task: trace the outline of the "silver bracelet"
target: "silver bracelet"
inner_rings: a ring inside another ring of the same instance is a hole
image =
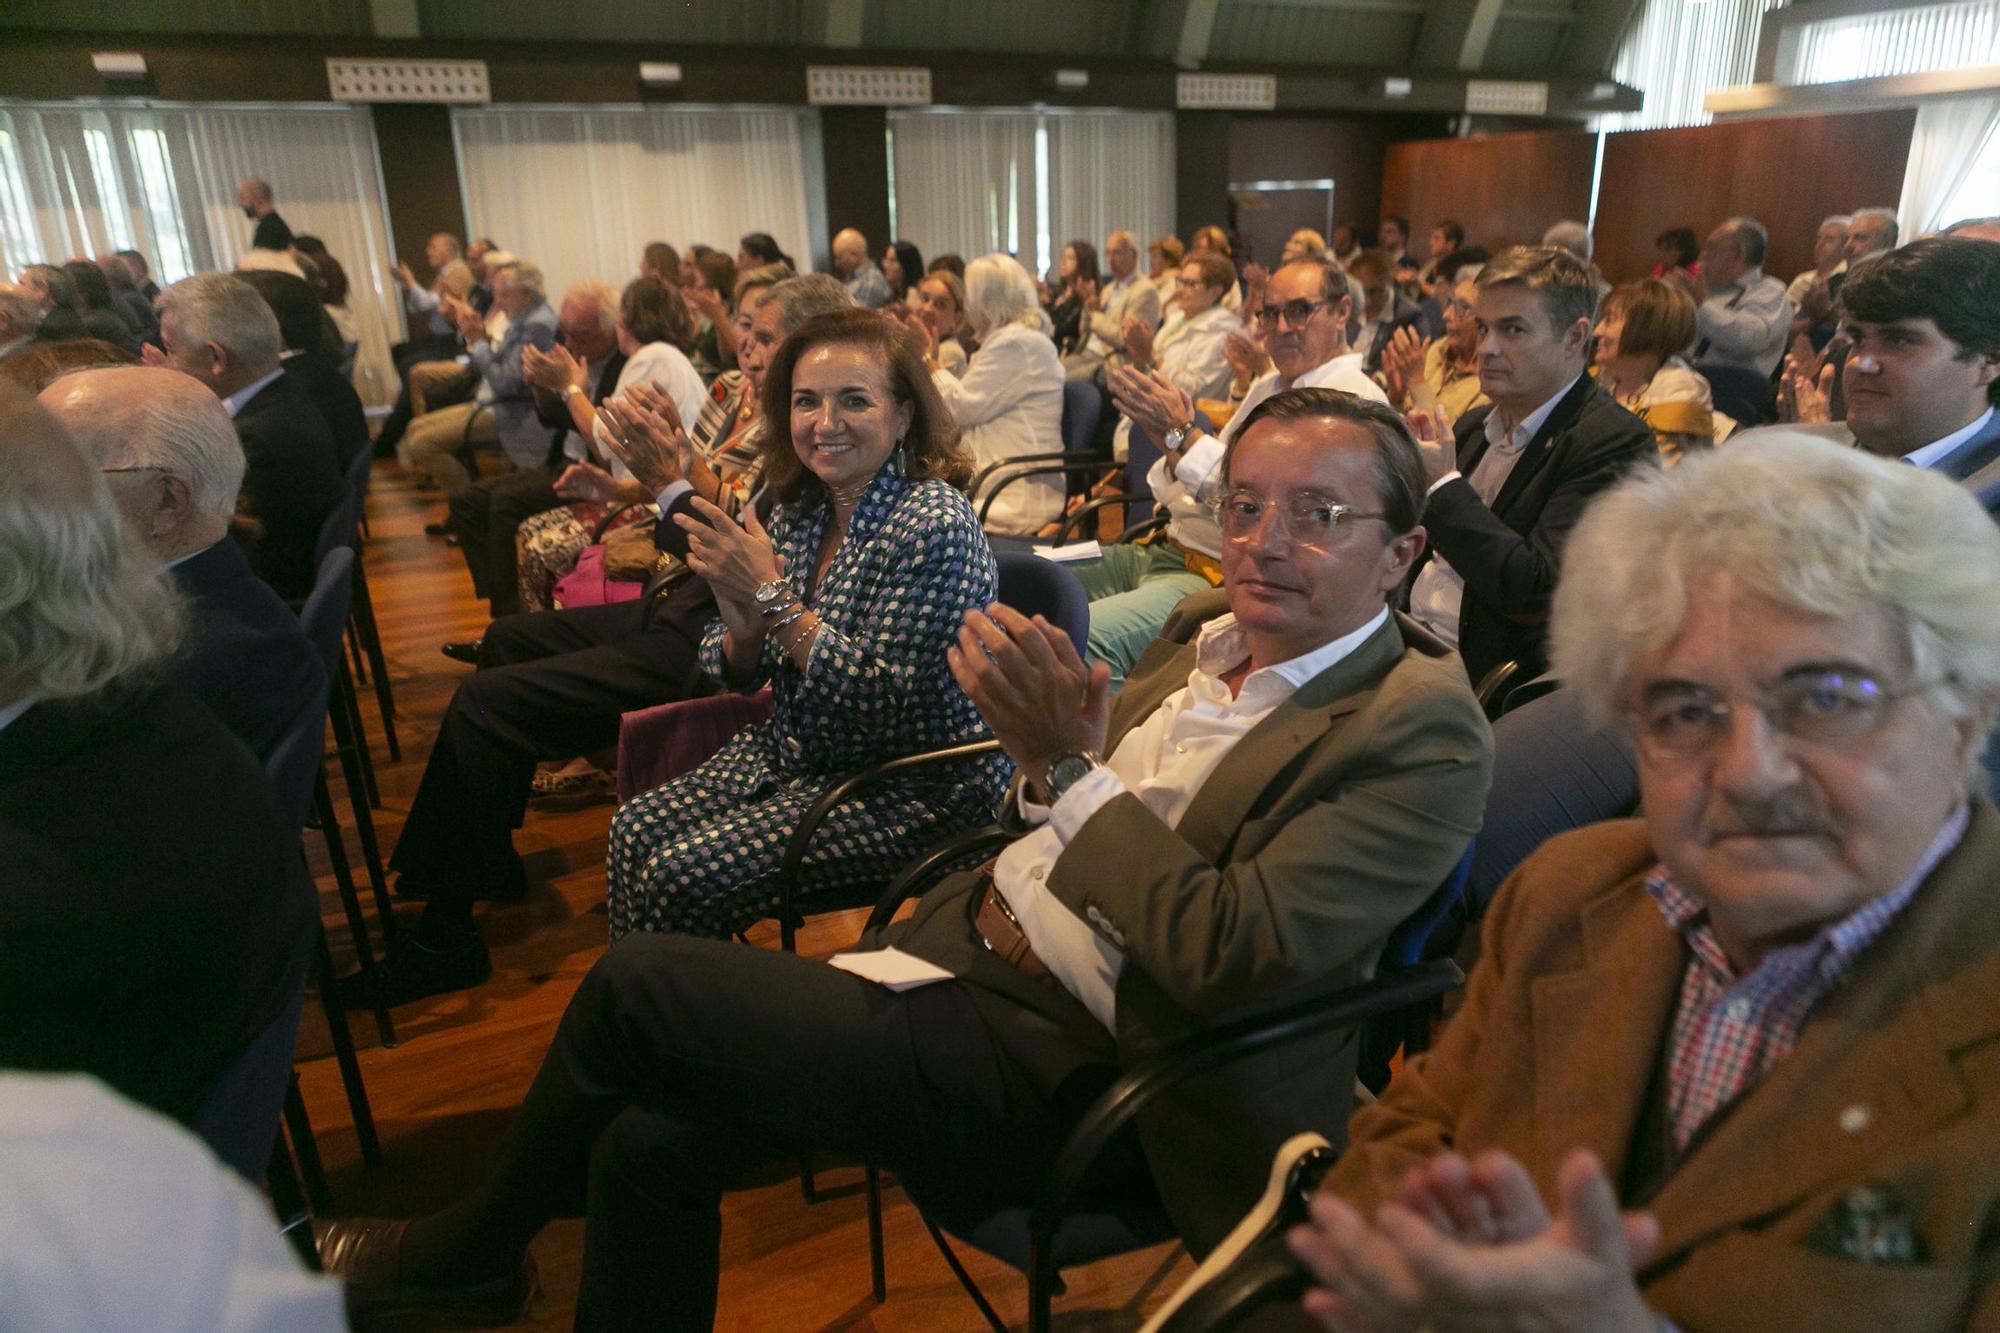
[[[801,606],[798,610],[786,617],[767,626],[765,631],[767,636],[775,636],[777,632],[796,622],[807,614],[807,608]]]
[[[782,613],[791,607],[797,606],[804,610],[802,600],[795,592],[783,601],[760,609],[760,615],[768,619]]]

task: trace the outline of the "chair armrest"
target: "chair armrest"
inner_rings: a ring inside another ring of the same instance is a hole
[[[799,914],[796,907],[798,874],[814,835],[833,810],[863,790],[883,780],[934,765],[1001,751],[1000,743],[993,738],[887,760],[839,778],[806,810],[786,847],[778,868],[779,914],[782,948],[792,951]]]
[[[1138,505],[1155,506],[1156,502],[1150,494],[1125,494],[1121,493],[1089,501],[1068,513],[1065,517],[1053,540],[1059,545],[1070,539],[1073,528],[1079,538],[1085,530],[1080,527],[1081,521],[1090,515],[1112,505],[1128,506],[1127,517],[1129,521],[1129,506]]]
[[[1157,514],[1127,528],[1116,537],[1112,544],[1124,544],[1151,533],[1165,530],[1171,522],[1170,516],[1165,514]]]
[[[1277,1046],[1337,1029],[1358,1028],[1369,1020],[1436,997],[1462,983],[1463,975],[1453,961],[1442,959],[1382,973],[1369,982],[1346,986],[1227,1022],[1176,1041],[1121,1075],[1091,1106],[1070,1132],[1030,1213],[1031,1291],[1043,1289],[1037,1284],[1052,1278],[1050,1242],[1090,1169],[1119,1132],[1158,1097],[1188,1079]]]
[[[1507,660],[1491,668],[1475,686],[1475,696],[1488,720],[1495,720],[1499,714],[1499,705],[1513,679],[1522,668],[1518,660]]]
[[[1014,840],[1014,836],[997,825],[989,825],[967,833],[956,835],[928,851],[899,874],[875,905],[862,931],[863,938],[887,925],[904,901],[928,891],[935,876],[963,859],[991,849],[1003,847]]]
[[[615,522],[625,513],[641,502],[630,501],[617,504],[602,517],[592,531],[589,545],[601,545],[605,536]]]
[[[1012,483],[1039,475],[1059,474],[1063,475],[1091,476],[1104,472],[1107,466],[1102,460],[1086,456],[1088,461],[1029,463],[1022,460],[1011,460],[1002,466],[998,478],[979,506],[978,516],[982,528],[998,496]]]
[[[993,473],[1001,469],[1025,463],[1060,462],[1078,461],[1085,457],[1096,457],[1068,451],[1025,454],[995,461],[976,473],[966,490],[968,496],[976,494]]]

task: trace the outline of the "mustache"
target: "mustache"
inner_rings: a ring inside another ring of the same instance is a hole
[[[1817,807],[1806,793],[1795,789],[1764,798],[1722,797],[1718,808],[1710,812],[1703,822],[1702,836],[1708,842],[1731,836],[1818,836],[1838,838],[1843,831]]]

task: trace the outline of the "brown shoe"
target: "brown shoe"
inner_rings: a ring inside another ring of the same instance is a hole
[[[342,1278],[347,1286],[349,1311],[360,1322],[399,1320],[415,1315],[433,1316],[467,1327],[497,1327],[521,1320],[536,1286],[533,1260],[524,1254],[520,1267],[511,1275],[477,1282],[437,1282],[407,1279],[400,1273],[400,1248],[409,1220],[355,1218],[334,1220],[316,1225],[316,1244],[323,1271]]]

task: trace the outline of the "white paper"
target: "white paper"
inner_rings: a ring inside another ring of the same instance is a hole
[[[875,982],[895,991],[902,991],[952,979],[954,974],[913,955],[892,947],[878,950],[849,952],[835,955],[828,960],[832,966]]]
[[[1094,539],[1061,546],[1044,547],[1038,546],[1034,548],[1034,553],[1043,558],[1060,563],[1073,562],[1098,558],[1101,554],[1101,547],[1099,542]]]

